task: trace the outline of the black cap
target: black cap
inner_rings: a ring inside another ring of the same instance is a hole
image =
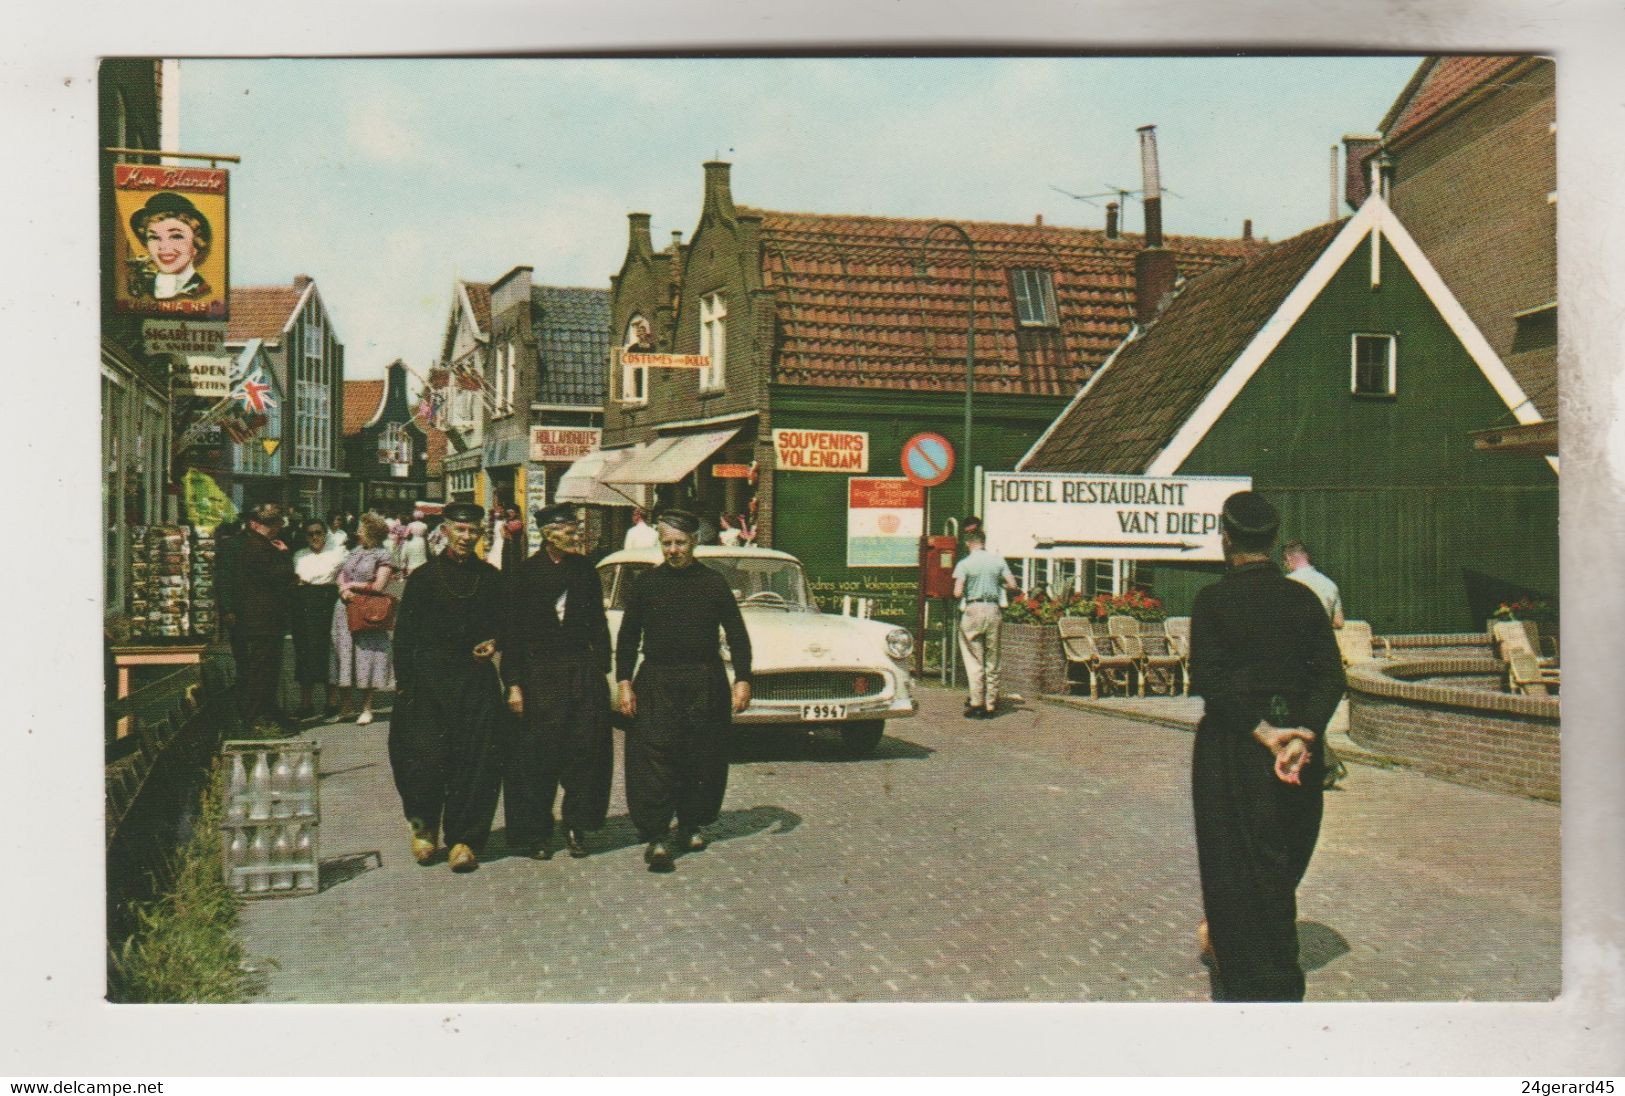
[[[656,523],[667,525],[683,533],[691,535],[698,532],[700,525],[699,518],[689,511],[673,508],[661,511],[656,518]]]
[[[163,191],[151,196],[142,208],[132,212],[129,223],[136,237],[142,236],[149,221],[184,213],[199,221],[203,235],[212,239],[212,231],[208,221],[189,199],[178,193]]]
[[[961,529],[968,530],[982,527],[982,519],[973,514],[963,518],[961,522]]]
[[[534,513],[536,523],[539,528],[554,524],[573,523],[578,521],[577,511],[575,505],[564,503],[559,503],[552,506],[537,509]]]
[[[445,506],[442,511],[442,519],[446,522],[470,523],[478,525],[483,522],[485,514],[484,509],[476,504],[464,502],[454,502]]]
[[[1249,491],[1232,494],[1223,505],[1222,518],[1225,528],[1235,539],[1239,538],[1251,541],[1266,540],[1273,538],[1279,528],[1280,516],[1275,507],[1259,493]]]

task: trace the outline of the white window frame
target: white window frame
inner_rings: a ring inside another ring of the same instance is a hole
[[[1397,336],[1390,333],[1366,332],[1351,333],[1350,350],[1350,390],[1353,395],[1364,397],[1392,397],[1397,395]],[[1361,390],[1359,370],[1360,369],[1359,348],[1361,339],[1382,339],[1388,342],[1386,389],[1381,391]]]
[[[628,365],[622,360],[620,372],[619,401],[626,404],[645,405],[649,399],[649,370],[647,366]],[[638,347],[639,343],[635,333],[640,327],[652,331],[652,325],[640,314],[634,314],[629,320],[623,337],[622,354]]]
[[[699,372],[699,389],[703,392],[724,390],[725,386],[725,374],[727,339],[726,330],[727,305],[722,293],[714,292],[701,297],[700,338],[700,353],[711,358],[711,364]]]
[[[1053,272],[1042,268],[1017,268],[1011,270],[1012,291],[1018,325],[1022,327],[1043,328],[1053,328],[1058,326],[1058,312],[1054,291]],[[1035,311],[1032,306],[1036,303],[1037,319],[1023,315],[1024,302],[1028,313]]]
[[[499,380],[499,409],[503,415],[511,414],[514,409],[514,396],[517,378],[515,364],[516,356],[514,344],[506,341],[503,347],[503,353],[500,367],[501,373]]]

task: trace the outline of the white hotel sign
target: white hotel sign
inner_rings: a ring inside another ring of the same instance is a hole
[[[1220,516],[1225,499],[1234,493],[1251,489],[1251,477],[1153,477],[1081,474],[986,473],[981,504],[991,551],[1009,558],[1103,559],[1221,561]]]

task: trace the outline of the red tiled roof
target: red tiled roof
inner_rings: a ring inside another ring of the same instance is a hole
[[[342,431],[344,436],[356,435],[376,413],[385,395],[386,380],[345,380],[344,385],[344,398]]]
[[[967,250],[956,233],[941,231],[931,238],[926,272],[916,272],[915,259],[934,221],[797,213],[740,208],[740,215],[760,217],[762,278],[776,295],[779,337],[774,380],[804,385],[946,391],[963,390],[970,264]],[[1133,313],[1134,259],[1143,242],[1137,234],[1108,239],[1103,231],[1049,225],[963,222],[977,252],[976,388],[982,392],[1056,396],[1073,394],[1130,329]],[[1019,341],[1032,341],[1031,329],[1019,335],[1009,271],[1035,267],[1052,272],[1059,326],[1052,352],[1020,348]],[[1164,242],[1175,253],[1180,273],[1187,276],[1258,251],[1263,245],[1251,240],[1171,236]]]
[[[1427,123],[1464,96],[1489,83],[1524,58],[1517,56],[1447,56],[1430,58],[1424,62],[1391,111],[1385,134],[1391,144]]]
[[[490,307],[491,303],[490,284],[465,281],[461,283],[466,292],[480,333],[489,333],[491,316]]]
[[[284,286],[233,286],[229,292],[229,317],[227,329],[227,341],[238,341],[256,338],[268,341],[277,341],[303,295],[303,288],[296,285]]]
[[[1191,280],[1141,336],[1125,346],[1087,392],[1070,407],[1024,465],[1022,470],[1136,474],[1145,470],[1306,273],[1346,222],[1326,223],[1272,247],[1249,260],[1213,270]]]

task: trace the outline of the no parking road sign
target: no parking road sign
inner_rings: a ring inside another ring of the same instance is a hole
[[[939,434],[926,432],[915,435],[904,444],[901,454],[901,469],[908,480],[921,487],[929,488],[940,485],[949,478],[955,468],[955,455],[951,444]]]

